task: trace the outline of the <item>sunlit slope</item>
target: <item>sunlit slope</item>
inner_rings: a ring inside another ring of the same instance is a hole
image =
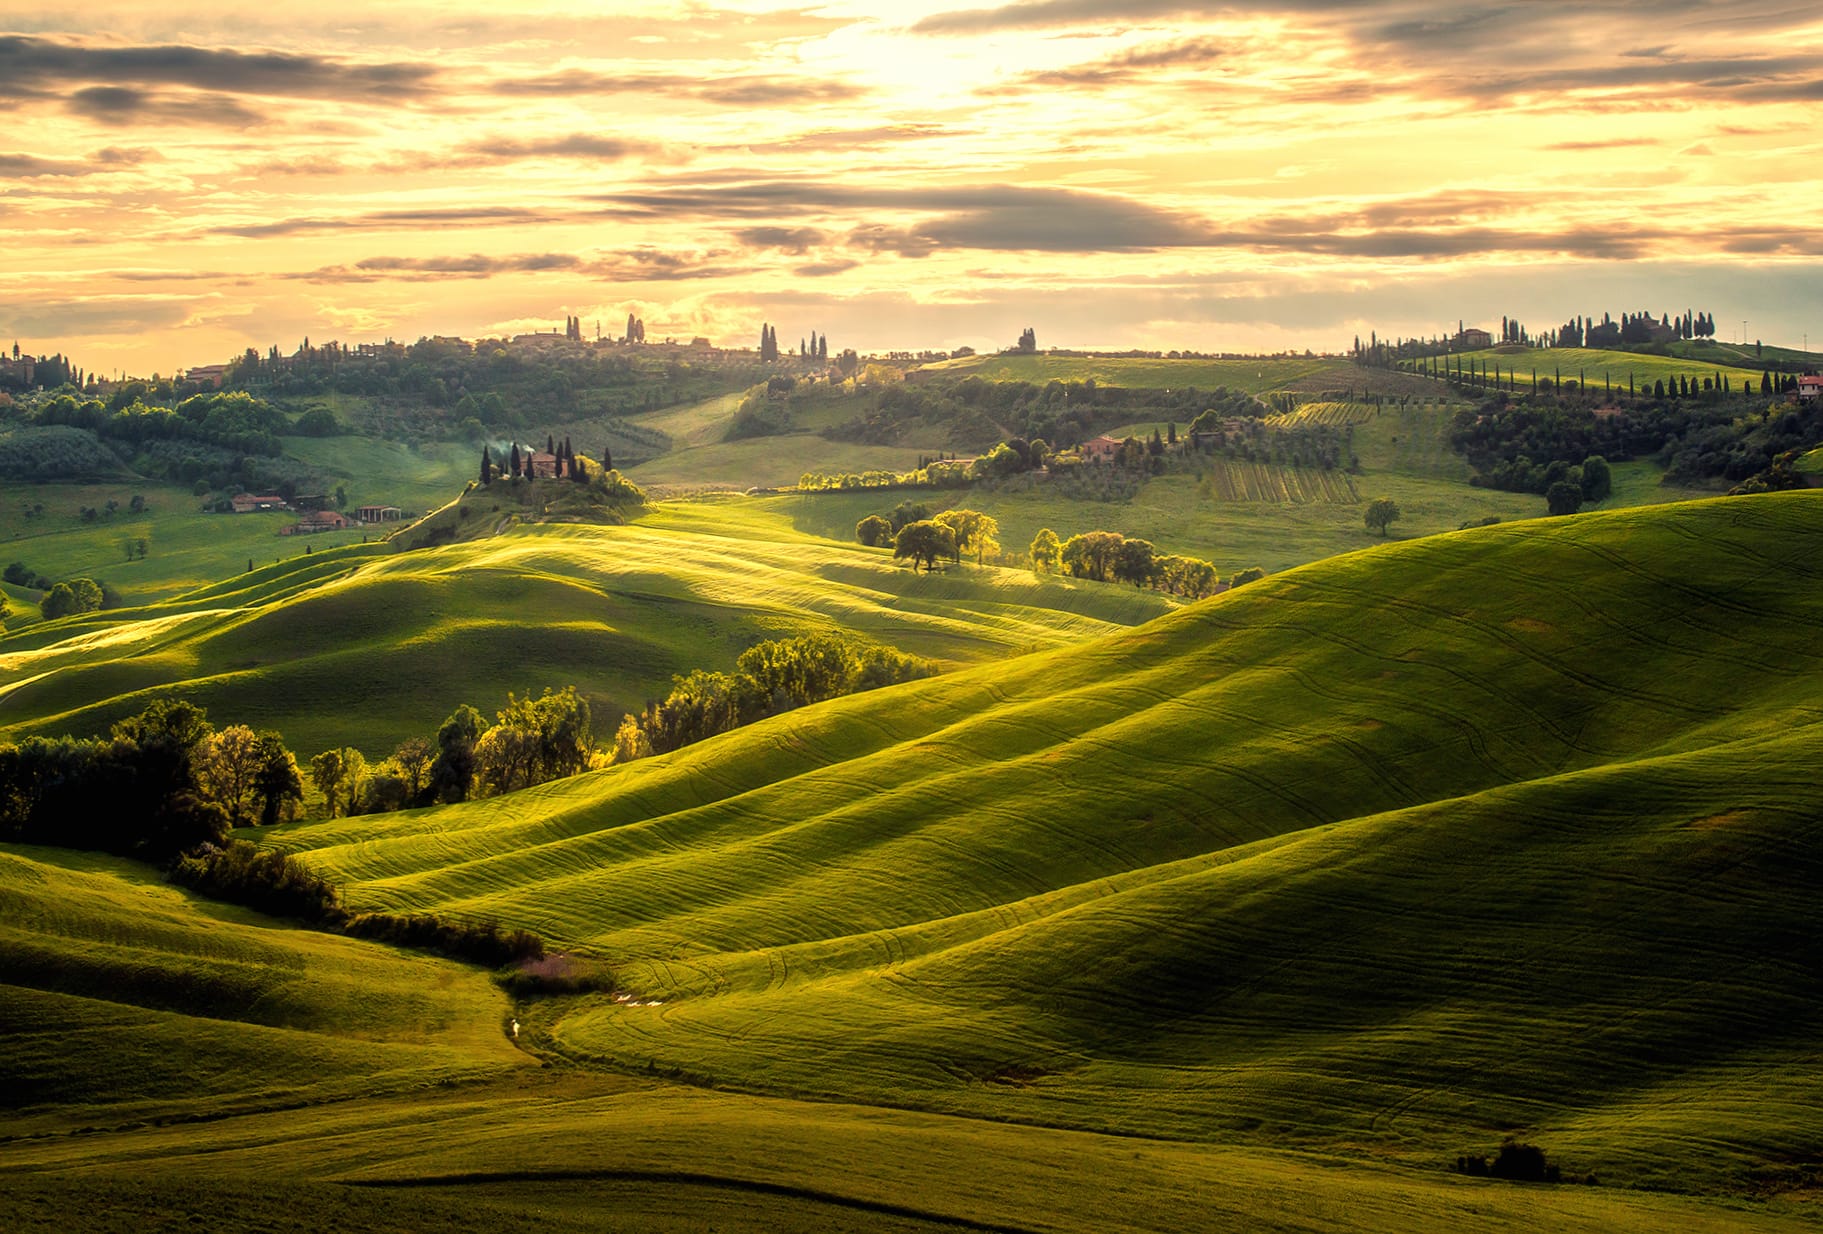
[[[727,669],[752,642],[838,625],[919,655],[961,664],[1089,638],[1168,610],[1170,602],[1155,594],[970,567],[931,578],[895,565],[884,551],[820,541],[743,505],[685,506],[626,527],[536,526],[469,543],[382,556],[348,549],[321,564],[256,572],[241,589],[227,583],[170,605],[90,618],[0,641],[0,724],[6,734],[99,730],[170,686],[207,708],[215,722],[273,727],[306,752],[347,743],[379,755],[407,736],[429,732],[460,702],[494,710],[509,692],[573,684],[591,699],[603,727],[668,690],[671,676],[698,668]]]
[[[1812,929],[1820,853],[1813,770],[1823,752],[1823,499],[1801,494],[1697,503],[1470,532],[1363,553],[1286,574],[1099,642],[810,709],[659,759],[470,807],[296,829],[285,837],[365,904],[493,913],[621,958],[623,978],[665,1007],[574,1006],[538,1027],[563,1051],[789,1090],[845,1093],[1119,1129],[1333,1143],[1339,1135],[1431,1161],[1528,1127],[1636,1180],[1731,1179],[1822,1133],[1809,1030],[1823,1006],[1823,961]]]
[[[138,864],[60,850],[8,846],[0,850],[0,1119],[17,1130],[42,1108],[66,1122],[76,1113],[108,1125],[153,1113],[225,1112],[479,1078],[526,1062],[503,1036],[508,1003],[483,974],[468,966],[297,928],[183,893]]]

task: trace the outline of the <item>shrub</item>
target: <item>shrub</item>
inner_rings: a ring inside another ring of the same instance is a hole
[[[289,854],[260,849],[247,841],[229,840],[225,848],[207,844],[178,859],[169,873],[172,881],[215,899],[241,904],[269,914],[300,919],[317,924],[338,925],[346,919],[336,888]]]
[[[495,968],[520,961],[541,959],[546,953],[540,936],[525,930],[504,930],[497,922],[463,923],[428,914],[395,915],[382,913],[366,913],[349,918],[342,931],[351,936],[432,951]]]

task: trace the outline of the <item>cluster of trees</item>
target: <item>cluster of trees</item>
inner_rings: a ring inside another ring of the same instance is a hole
[[[758,349],[759,357],[762,362],[770,363],[779,360],[780,356],[776,328],[767,323],[763,323],[761,336]]]
[[[480,483],[490,486],[495,478],[534,479],[533,451],[529,447],[522,453],[517,442],[512,442],[507,462],[498,464],[493,461],[490,447],[484,444],[480,465]],[[584,483],[590,479],[586,460],[576,455],[567,434],[561,444],[548,435],[546,450],[555,460],[555,478]],[[612,470],[611,451],[603,447],[603,470]]]
[[[921,565],[928,571],[934,570],[938,561],[947,559],[958,564],[964,555],[973,556],[978,564],[1000,552],[998,522],[989,515],[966,509],[950,509],[931,517],[926,506],[902,503],[889,515],[869,515],[856,525],[856,540],[870,546],[892,545],[894,560],[910,559],[914,570]]]
[[[1672,480],[1685,483],[1718,480],[1738,483],[1768,470],[1782,453],[1812,445],[1823,436],[1823,407],[1817,402],[1783,402],[1772,396],[1754,413],[1742,414],[1741,402],[1723,403],[1649,398],[1627,401],[1615,412],[1599,415],[1578,401],[1530,399],[1515,403],[1500,395],[1454,417],[1451,441],[1476,470],[1470,483],[1516,491],[1545,492],[1544,470],[1557,462],[1574,467],[1593,454],[1615,461],[1656,455]]]
[[[1552,514],[1575,512],[1583,503],[1597,503],[1606,499],[1612,491],[1612,472],[1608,462],[1602,455],[1589,455],[1578,465],[1560,459],[1545,463],[1533,463],[1527,456],[1521,455],[1511,460],[1497,463],[1484,473],[1478,472],[1470,482],[1479,486],[1546,495]]]
[[[539,697],[510,695],[490,727],[477,709],[464,703],[447,718],[432,739],[410,738],[379,763],[370,764],[357,748],[343,747],[323,751],[309,761],[312,784],[324,795],[328,816],[368,814],[501,794],[576,774],[602,764],[594,743],[589,705],[571,685],[558,690],[546,689]]]
[[[1028,552],[1032,569],[1039,573],[1061,572],[1072,577],[1108,582],[1124,582],[1190,600],[1200,599],[1225,590],[1212,563],[1189,557],[1159,553],[1149,541],[1100,530],[1074,535],[1062,541],[1048,527],[1036,534]],[[1233,587],[1265,576],[1256,568],[1238,572],[1227,586]]]
[[[221,844],[230,826],[275,823],[295,814],[304,792],[295,759],[276,733],[259,733],[239,725],[215,731],[203,710],[187,702],[160,699],[133,718],[116,723],[106,739],[33,738],[0,747],[0,836],[12,841],[99,850],[160,860],[203,843]]]
[[[756,644],[740,656],[733,674],[698,670],[676,679],[666,700],[648,703],[641,715],[624,715],[615,737],[612,761],[621,764],[657,753],[664,753],[772,715],[821,701],[935,674],[935,665],[886,647],[835,633],[818,633]]]
[[[48,620],[118,607],[122,598],[109,584],[85,577],[57,581],[35,571],[17,560],[8,565],[0,575],[8,584],[45,592],[40,601],[40,612]]]
[[[638,349],[588,343],[560,348],[521,349],[504,339],[485,339],[472,344],[457,339],[427,338],[411,344],[357,350],[332,342],[315,346],[307,339],[292,355],[248,350],[228,368],[226,387],[274,398],[353,394],[366,396],[368,422],[384,426],[387,436],[417,435],[478,439],[486,429],[507,430],[554,419],[631,413],[725,392],[742,380],[736,371],[758,374],[757,362],[735,365],[680,356],[652,357]],[[644,341],[643,323],[633,318],[635,342]]]
[[[646,339],[646,330],[644,320],[629,312],[623,341],[629,343],[643,343]]]
[[[1022,332],[1018,341],[1012,350],[1021,354],[1033,354],[1037,351],[1035,332],[1033,328],[1028,326]]]
[[[804,340],[800,339],[800,358],[818,360],[826,362],[829,355],[826,335],[819,336],[814,330],[809,337],[808,343]]]
[[[1551,348],[1606,348],[1663,344],[1671,341],[1713,338],[1716,331],[1713,315],[1687,310],[1680,318],[1668,313],[1656,318],[1649,311],[1623,312],[1618,321],[1605,311],[1599,324],[1591,317],[1576,315],[1555,329],[1534,335],[1515,318],[1503,316],[1498,343]],[[1352,359],[1365,366],[1395,367],[1402,361],[1447,354],[1457,350],[1461,323],[1457,333],[1418,338],[1379,339],[1374,331],[1365,345],[1357,335],[1353,342]]]
[[[964,449],[988,451],[997,443],[1014,439],[1050,442],[1053,452],[1074,446],[1114,426],[1140,421],[1188,422],[1201,411],[1214,407],[1227,415],[1260,417],[1267,411],[1252,395],[1218,386],[1215,390],[1106,387],[1093,381],[1033,383],[988,381],[973,375],[963,379],[934,377],[879,388],[865,411],[821,432],[827,439],[862,444],[895,445],[904,440],[945,439]],[[840,391],[818,386],[794,395],[796,401],[843,397]]]

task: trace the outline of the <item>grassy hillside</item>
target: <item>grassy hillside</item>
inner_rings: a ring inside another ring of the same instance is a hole
[[[0,846],[0,1121],[11,1135],[76,1119],[111,1127],[148,1115],[211,1115],[473,1080],[502,1073],[528,1062],[504,1038],[508,1001],[481,973],[451,962],[290,927],[235,908],[192,898],[135,863],[61,850]]]
[[[1529,390],[1534,372],[1538,378],[1580,382],[1596,393],[1608,388],[1625,394],[1630,376],[1637,388],[1681,376],[1699,381],[1721,375],[1737,394],[1744,379],[1752,378],[1754,392],[1758,392],[1760,366],[1735,354],[1724,353],[1698,358],[1659,356],[1614,350],[1569,348],[1555,349],[1500,348],[1461,353],[1457,358],[1466,365],[1472,360],[1476,366],[1498,366],[1504,374],[1515,371],[1519,390]],[[1738,360],[1743,368],[1729,367]]]
[[[659,1080],[587,1076],[568,1068],[514,1084],[355,1102],[217,1121],[0,1144],[0,1219],[13,1229],[114,1230],[411,1231],[482,1228],[518,1232],[851,1231],[920,1234],[957,1231],[1156,1232],[1485,1232],[1675,1230],[1699,1234],[1815,1230],[1801,1203],[1710,1203],[1608,1188],[1519,1186],[1374,1167],[1335,1158],[1090,1135],[831,1103],[804,1103],[685,1088]]]
[[[281,834],[364,905],[493,914],[610,955],[639,1003],[546,1003],[530,1019],[538,1046],[596,1065],[1053,1125],[1347,1153],[1431,1170],[1521,1132],[1573,1171],[1628,1185],[1743,1192],[1815,1187],[1823,1088],[1808,1027],[1823,1002],[1823,961],[1810,912],[1823,854],[1814,798],[1823,684],[1823,497],[1791,493],[1496,527],[1361,553],[1285,574],[1105,640],[808,709],[657,759],[470,806],[293,828]]]
[[[275,728],[305,753],[345,743],[382,755],[407,736],[426,734],[462,701],[492,712],[513,692],[572,683],[591,701],[598,729],[609,735],[621,714],[667,692],[671,677],[698,668],[726,669],[753,642],[836,625],[953,666],[1083,639],[1166,612],[1171,603],[1156,594],[970,567],[935,576],[915,575],[880,550],[816,541],[751,502],[678,504],[624,527],[541,525],[515,528],[507,535],[401,554],[376,545],[313,553],[159,605],[38,624],[0,640],[0,734],[96,732],[174,686],[218,721]]]
[[[959,358],[926,365],[919,371],[957,376],[977,376],[990,381],[1048,382],[1094,380],[1101,385],[1177,389],[1193,386],[1209,390],[1219,386],[1254,394],[1282,391],[1313,395],[1346,391],[1392,395],[1441,393],[1439,384],[1395,371],[1360,368],[1344,357],[1250,357],[1235,359],[1157,359],[1095,355],[1001,354]]]
[[[772,499],[768,504],[806,531],[834,539],[850,539],[860,518],[891,509],[900,499],[964,505],[996,516],[1005,548],[1022,552],[1044,526],[1063,536],[1099,528],[1152,540],[1161,550],[1213,560],[1224,575],[1256,565],[1277,571],[1381,542],[1364,526],[1361,501],[1384,496],[1397,500],[1403,514],[1391,530],[1392,539],[1406,539],[1455,530],[1465,522],[1493,517],[1508,521],[1537,518],[1546,513],[1543,497],[1469,486],[1470,466],[1449,444],[1451,409],[1442,404],[1368,406],[1326,403],[1302,406],[1298,415],[1339,418],[1361,463],[1361,474],[1345,476],[1208,456],[1188,458],[1166,475],[1147,480],[1130,500],[1117,502],[1078,501],[1031,477],[965,491],[832,493]],[[1644,460],[1615,465],[1615,492],[1603,506],[1610,509],[1691,498],[1702,491],[1661,485],[1662,469]],[[1149,436],[1154,424],[1129,425],[1125,432]]]

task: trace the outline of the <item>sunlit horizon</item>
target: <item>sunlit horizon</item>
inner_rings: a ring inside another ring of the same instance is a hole
[[[629,312],[645,319],[648,336],[750,348],[770,321],[787,350],[814,331],[861,351],[1007,348],[1030,325],[1044,348],[1252,353],[1345,351],[1355,336],[1429,336],[1514,316],[1538,334],[1579,315],[1711,312],[1719,340],[1823,348],[1822,22],[1813,11],[1763,0],[1720,6],[1510,4],[1449,13],[1405,0],[1188,4],[1175,0],[1030,0],[1004,5],[693,6],[660,13],[592,3],[502,15],[477,3],[317,4],[308,24],[252,4],[194,0],[153,11],[105,2],[63,15],[0,3],[0,94],[10,122],[0,145],[0,213],[9,234],[0,345],[68,356],[95,375],[166,373],[299,342],[507,336],[583,320],[585,337],[618,337]]]

